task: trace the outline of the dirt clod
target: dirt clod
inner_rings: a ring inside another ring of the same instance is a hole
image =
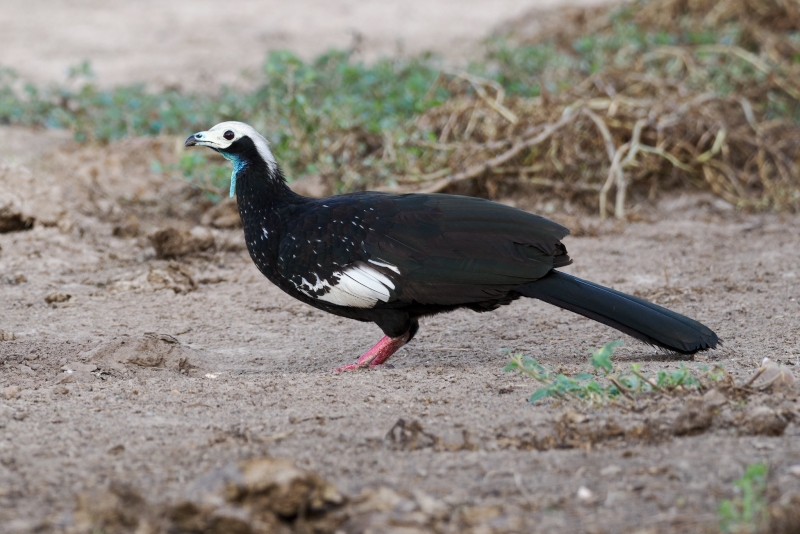
[[[678,415],[673,423],[673,433],[677,436],[703,432],[713,423],[713,413],[701,397],[691,397],[686,400],[685,408]]]
[[[62,303],[67,301],[71,299],[71,295],[56,291],[50,293],[45,297],[45,301],[49,304]]]
[[[401,417],[393,426],[386,435],[384,439],[387,445],[391,448],[402,450],[416,450],[434,446],[440,441],[437,437],[425,431],[419,421],[413,420],[408,422]]]
[[[782,435],[788,423],[789,420],[773,409],[766,406],[757,406],[749,409],[744,415],[743,420],[743,428],[749,434],[757,435],[778,436]]]
[[[139,492],[129,485],[115,482],[106,488],[79,495],[75,517],[75,531],[80,532],[94,532],[98,531],[126,533],[135,531],[137,527],[146,532],[150,531],[150,526],[154,523],[151,518],[152,510]]]
[[[236,464],[232,463],[207,473],[191,483],[184,497],[174,502],[150,503],[136,490],[128,486],[112,483],[107,491],[85,494],[80,497],[75,515],[78,532],[90,532],[95,528],[111,532],[200,532],[224,534],[231,533],[273,533],[302,531],[301,525],[314,525],[309,531],[324,533],[333,532],[346,516],[331,514],[346,504],[337,490],[314,473],[297,468],[293,462],[284,459],[256,458]],[[117,455],[125,451],[125,447],[120,444],[108,450],[109,455]]]
[[[149,367],[179,370],[190,370],[198,367],[203,357],[200,352],[179,342],[176,338],[167,334],[151,333],[147,333],[137,336],[123,336],[102,344],[82,357],[101,369],[123,371],[132,367]]]
[[[137,237],[140,233],[141,221],[135,214],[130,214],[112,228],[112,235],[123,238]]]
[[[791,495],[784,499],[780,499],[785,502],[778,502],[769,508],[770,518],[769,527],[767,531],[774,534],[795,534],[800,531],[800,495]]]
[[[7,400],[13,399],[15,397],[20,393],[21,389],[19,386],[13,385],[5,387],[2,391],[2,396]]]
[[[0,190],[0,233],[21,231],[32,228],[35,220],[32,216],[26,213],[20,200],[17,196]]]
[[[710,408],[717,408],[727,403],[728,401],[726,396],[718,389],[714,388],[704,393],[703,397],[703,401],[706,406]]]
[[[147,236],[149,240],[156,252],[156,256],[162,259],[175,258],[201,252],[209,249],[214,246],[215,242],[213,234],[207,229],[202,227],[196,227],[189,231],[184,230],[173,227],[166,227],[168,228],[158,229]]]
[[[16,335],[12,332],[0,329],[0,341],[12,341],[16,339]]]

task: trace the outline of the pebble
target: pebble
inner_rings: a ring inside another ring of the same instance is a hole
[[[20,386],[11,385],[3,389],[2,394],[5,399],[9,400],[14,398],[18,395],[21,390]]]
[[[617,475],[622,472],[622,467],[615,465],[610,465],[603,468],[600,472],[601,476],[613,477]]]
[[[788,470],[790,474],[799,478],[800,478],[800,464],[796,464],[791,466],[790,466]]]
[[[96,364],[91,363],[69,362],[61,367],[61,370],[65,371],[69,371],[92,372],[99,368]]]
[[[35,375],[35,371],[30,367],[26,365],[22,364],[18,364],[18,368],[21,372],[32,375]]]
[[[594,494],[591,490],[584,486],[580,486],[577,492],[577,499],[584,501],[590,501],[594,499]]]

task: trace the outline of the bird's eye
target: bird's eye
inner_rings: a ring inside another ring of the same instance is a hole
[[[224,132],[223,137],[227,140],[233,140],[235,136],[234,132],[230,130]]]

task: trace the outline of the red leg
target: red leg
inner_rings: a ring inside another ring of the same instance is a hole
[[[383,364],[389,357],[406,344],[411,334],[407,333],[396,338],[392,338],[388,336],[383,337],[380,341],[365,353],[355,362],[335,369],[334,372],[340,372],[353,370],[369,366],[374,367]]]

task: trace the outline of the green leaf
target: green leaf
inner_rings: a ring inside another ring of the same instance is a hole
[[[612,341],[592,353],[591,364],[594,368],[602,370],[606,374],[610,374],[613,370],[613,365],[611,358],[616,348],[617,347],[623,345],[623,341]]]
[[[539,388],[532,394],[528,400],[529,403],[534,403],[539,400],[543,398],[549,396],[553,396],[548,388]]]

